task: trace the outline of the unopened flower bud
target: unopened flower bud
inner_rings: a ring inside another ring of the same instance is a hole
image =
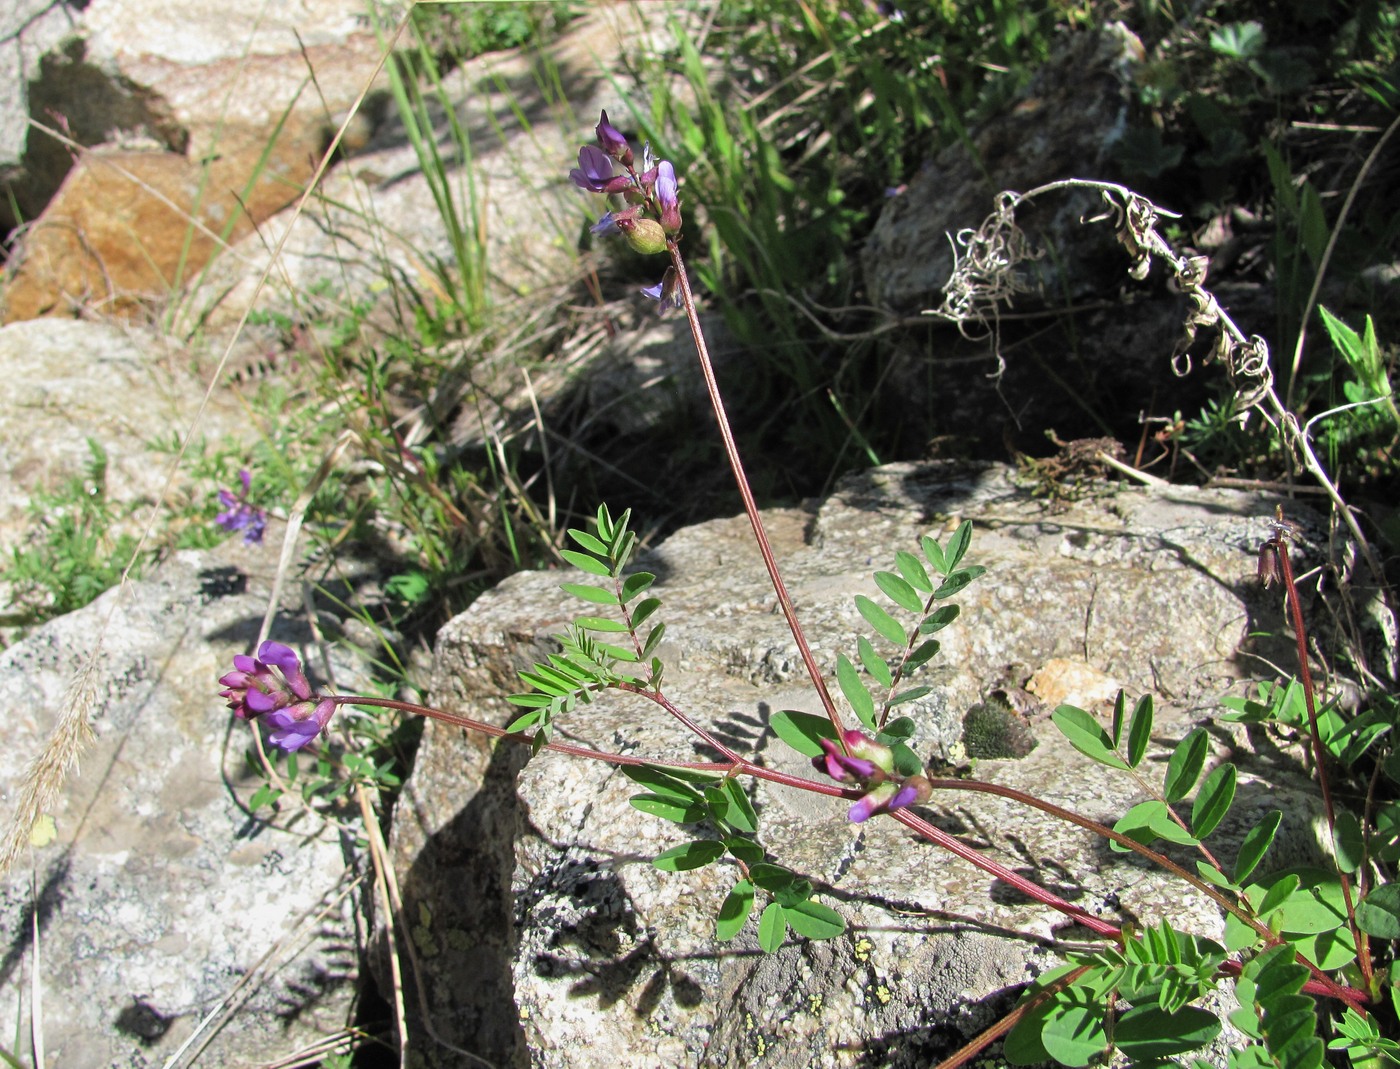
[[[658,166],[655,188],[655,192],[660,212],[660,224],[668,235],[673,236],[679,233],[682,223],[678,202],[678,189],[676,175],[672,164],[668,161],[661,161]]]
[[[610,157],[626,167],[632,164],[634,157],[631,147],[623,136],[608,120],[606,110],[602,110],[600,123],[595,127],[599,144],[604,152]]]
[[[615,221],[630,247],[638,253],[649,255],[665,252],[667,247],[667,236],[661,224],[650,218],[635,218],[625,219],[615,216]]]

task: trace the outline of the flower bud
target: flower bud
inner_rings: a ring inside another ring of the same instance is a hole
[[[660,222],[662,227],[669,236],[674,236],[679,233],[682,223],[678,202],[678,191],[677,180],[673,166],[669,161],[661,161],[658,165],[655,192],[660,212]]]
[[[667,236],[661,224],[650,218],[633,218],[625,220],[615,216],[615,221],[630,247],[637,252],[647,255],[665,252],[667,247]]]
[[[599,144],[605,153],[625,167],[630,167],[634,158],[632,150],[624,137],[608,120],[606,110],[602,110],[600,123],[595,127]]]

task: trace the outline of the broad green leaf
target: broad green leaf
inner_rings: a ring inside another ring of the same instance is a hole
[[[1158,800],[1152,799],[1133,806],[1114,826],[1114,830],[1145,845],[1150,844],[1158,838],[1184,845],[1197,845],[1199,841],[1173,820],[1167,806]],[[1120,853],[1128,849],[1110,840],[1110,848]]]
[[[612,572],[607,564],[590,555],[572,550],[560,550],[560,555],[564,560],[583,571],[594,575],[611,578]]]
[[[926,685],[920,685],[900,692],[890,699],[890,706],[895,706],[917,700],[931,693],[933,688]]]
[[[1083,995],[1077,988],[1071,988],[1053,1001],[1041,1032],[1041,1042],[1049,1056],[1063,1065],[1075,1067],[1086,1066],[1105,1050],[1108,1041],[1105,1026],[1106,1004],[1097,1000],[1060,1001],[1064,996]]]
[[[560,585],[564,591],[574,596],[593,603],[615,606],[618,604],[616,593],[603,587],[589,584],[565,583]]]
[[[1262,898],[1257,900],[1255,908],[1257,916],[1262,920],[1267,921],[1270,914],[1281,907],[1297,890],[1301,882],[1300,877],[1296,874],[1290,874],[1275,882],[1267,888]]]
[[[622,602],[628,602],[646,590],[654,583],[656,576],[651,573],[640,571],[628,575],[622,582]]]
[[[1167,803],[1175,803],[1186,797],[1195,785],[1204,765],[1209,749],[1209,737],[1204,729],[1198,727],[1192,731],[1175,746],[1165,772],[1163,793]]]
[[[877,654],[873,646],[865,636],[859,636],[858,641],[858,654],[862,665],[866,671],[877,684],[884,688],[890,688],[893,684],[893,674],[887,662]]]
[[[1270,920],[1271,926],[1283,932],[1295,935],[1308,935],[1334,930],[1345,924],[1346,919],[1343,895],[1336,875],[1324,869],[1308,866],[1297,866],[1284,870],[1246,888],[1252,901],[1262,901],[1266,893],[1276,884],[1296,876],[1300,882],[1298,887],[1290,893]]]
[[[952,623],[960,614],[960,606],[955,603],[938,607],[921,621],[919,628],[920,633],[927,635],[935,633]]]
[[[1196,861],[1197,874],[1204,880],[1222,889],[1237,890],[1237,886],[1231,882],[1227,876],[1212,865],[1204,861]]]
[[[1112,751],[1111,741],[1103,729],[1090,713],[1071,705],[1065,704],[1058,707],[1052,714],[1052,722],[1075,748],[1093,760],[1113,768],[1128,770],[1128,765]]]
[[[970,566],[952,573],[938,586],[931,597],[941,600],[952,596],[960,591],[985,572],[985,568],[981,566]]]
[[[728,941],[736,936],[742,929],[751,911],[754,900],[754,887],[747,879],[739,879],[722,902],[716,918],[716,936],[719,941]]]
[[[1234,764],[1226,762],[1216,767],[1203,782],[1192,808],[1191,820],[1192,832],[1202,840],[1214,830],[1227,813],[1233,801],[1236,787],[1236,772]]]
[[[770,902],[762,912],[759,925],[759,945],[765,953],[774,953],[781,947],[786,935],[787,927],[786,910],[778,902]]]
[[[661,605],[660,599],[652,597],[644,599],[633,606],[630,612],[631,623],[634,628],[638,627],[656,611]]]
[[[576,626],[588,631],[604,633],[622,633],[628,630],[627,625],[620,621],[602,617],[596,617],[580,616],[575,621]]]
[[[757,815],[741,781],[735,778],[728,778],[723,781],[722,789],[727,797],[730,807],[727,819],[729,824],[738,830],[752,834],[757,831]]]
[[[634,782],[649,789],[652,793],[690,804],[698,804],[701,799],[700,794],[687,784],[669,773],[651,765],[624,765],[619,767],[623,775]]]
[[[681,824],[697,823],[709,816],[706,807],[699,802],[687,802],[657,794],[642,794],[630,797],[629,803],[635,808],[642,812]]]
[[[908,638],[902,626],[884,609],[864,595],[857,595],[854,600],[859,613],[875,631],[894,645],[902,647],[906,645]]]
[[[906,741],[914,736],[917,730],[917,724],[911,717],[901,716],[892,720],[885,725],[877,737],[878,741],[890,744],[900,741]]]
[[[1116,750],[1120,745],[1126,710],[1126,692],[1120,688],[1116,697],[1109,736],[1111,740],[1112,748]]]
[[[1355,873],[1365,861],[1366,853],[1365,836],[1358,819],[1351,811],[1341,810],[1336,813],[1334,840],[1336,862],[1341,871],[1347,873]]]
[[[715,840],[697,840],[662,852],[653,861],[654,866],[663,871],[687,871],[703,867],[712,863],[725,853],[725,844]]]
[[[765,862],[756,864],[750,866],[749,877],[756,885],[771,894],[777,894],[789,887],[797,877],[785,867]]]
[[[844,920],[837,912],[821,903],[809,899],[794,906],[785,906],[785,918],[789,926],[797,933],[810,939],[820,940],[833,938],[843,933],[846,927]]]
[[[922,643],[912,651],[906,660],[906,668],[911,672],[929,661],[940,652],[941,645],[939,641],[930,639]]]
[[[939,574],[946,574],[950,567],[946,562],[944,553],[937,541],[930,536],[926,535],[920,538],[920,546],[927,560]]]
[[[1400,939],[1400,884],[1382,884],[1370,892],[1356,907],[1355,916],[1358,926],[1368,934],[1386,940]]]
[[[792,710],[783,710],[771,715],[770,725],[777,736],[795,750],[807,757],[816,757],[825,753],[818,740],[822,738],[835,739],[836,733],[828,717]]]
[[[1136,768],[1143,759],[1150,741],[1154,717],[1153,702],[1150,694],[1145,694],[1138,701],[1129,722],[1127,760],[1130,768]]]
[[[651,657],[661,642],[665,634],[665,623],[658,623],[646,636],[641,653],[641,660]],[[653,674],[659,674],[658,670],[654,668]]]
[[[720,787],[706,787],[704,791],[704,797],[710,818],[718,826],[723,827],[729,823],[729,816],[731,804],[727,795]]]
[[[1375,819],[1376,826],[1371,841],[1372,854],[1379,860],[1389,862],[1400,860],[1400,802],[1392,801],[1379,805]]]
[[[894,766],[899,775],[906,777],[923,774],[925,770],[922,759],[906,744],[902,742],[893,742],[891,746]]]
[[[932,593],[933,585],[921,561],[914,554],[904,550],[896,552],[896,565],[904,579],[915,589],[926,595]]]
[[[569,529],[567,533],[577,544],[590,553],[603,557],[607,557],[609,552],[607,545],[597,537],[585,531],[577,529]],[[574,552],[566,550],[562,553]]]
[[[913,587],[901,577],[888,571],[874,572],[875,583],[895,604],[909,612],[922,612],[923,601]]]
[[[1118,1048],[1131,1059],[1142,1061],[1167,1058],[1202,1046],[1214,1039],[1221,1029],[1221,1023],[1215,1014],[1198,1007],[1187,1007],[1168,1014],[1156,1006],[1134,1006],[1118,1018],[1114,1030],[1114,1041]]]
[[[875,726],[875,708],[873,700],[852,662],[842,653],[837,660],[837,679],[841,690],[856,716],[867,729],[873,730]]]
[[[775,900],[788,909],[793,909],[810,898],[814,890],[812,883],[805,878],[794,876],[789,884],[773,893]]]
[[[748,867],[762,863],[764,855],[762,847],[752,840],[738,836],[729,836],[724,840],[726,848],[731,855]]]
[[[957,529],[949,539],[944,554],[945,569],[941,569],[946,574],[957,566],[969,547],[972,534],[972,522],[965,520]]]
[[[1282,819],[1282,811],[1274,810],[1267,814],[1261,822],[1247,833],[1242,843],[1236,862],[1233,879],[1236,884],[1242,884],[1260,863],[1272,843]]]

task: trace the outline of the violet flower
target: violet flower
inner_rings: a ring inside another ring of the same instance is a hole
[[[595,146],[588,145],[580,148],[578,155],[579,166],[569,171],[569,179],[579,187],[594,193],[604,192],[606,187],[613,179],[612,160],[603,150]]]
[[[266,511],[253,505],[247,500],[251,485],[251,474],[246,468],[239,471],[242,490],[239,494],[223,488],[218,491],[218,500],[225,510],[215,517],[215,523],[231,532],[242,530],[244,544],[257,544],[262,542],[267,520]]]
[[[658,301],[658,314],[670,308],[680,309],[684,303],[678,282],[678,278],[674,267],[668,267],[661,282],[651,287],[644,287],[641,292],[645,295]]]
[[[256,657],[241,655],[234,656],[234,670],[220,678],[219,683],[226,688],[220,695],[228,700],[228,706],[239,719],[251,720],[263,716],[271,729],[268,740],[275,745],[291,753],[310,742],[328,725],[337,703],[333,697],[316,695],[309,683],[295,652],[283,644],[271,640],[261,643]]]
[[[668,160],[659,162],[655,187],[655,193],[660,212],[660,224],[668,235],[675,236],[681,229],[681,217],[678,204],[678,189],[677,180],[673,165]]]

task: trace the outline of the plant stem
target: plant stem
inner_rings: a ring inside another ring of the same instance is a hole
[[[1275,526],[1273,536],[1265,545],[1263,552],[1273,552],[1276,556],[1296,639],[1300,680],[1302,684],[1308,717],[1313,754],[1329,835],[1335,839],[1336,817],[1326,766],[1326,757],[1318,723],[1314,687],[1309,664],[1307,635],[1290,558],[1288,542],[1282,533],[1285,529],[1281,523]],[[1350,931],[1355,945],[1358,965],[1367,990],[1373,987],[1373,972],[1366,938],[1356,923],[1353,897],[1349,878],[1342,869],[1334,849],[1333,858],[1343,896]]]
[[[674,239],[668,239],[667,244],[699,361],[726,454],[766,569],[780,606],[810,679],[839,738],[844,734],[844,725],[800,624],[794,605],[781,576],[774,554],[749,484],[727,415],[699,320],[683,259]]]

